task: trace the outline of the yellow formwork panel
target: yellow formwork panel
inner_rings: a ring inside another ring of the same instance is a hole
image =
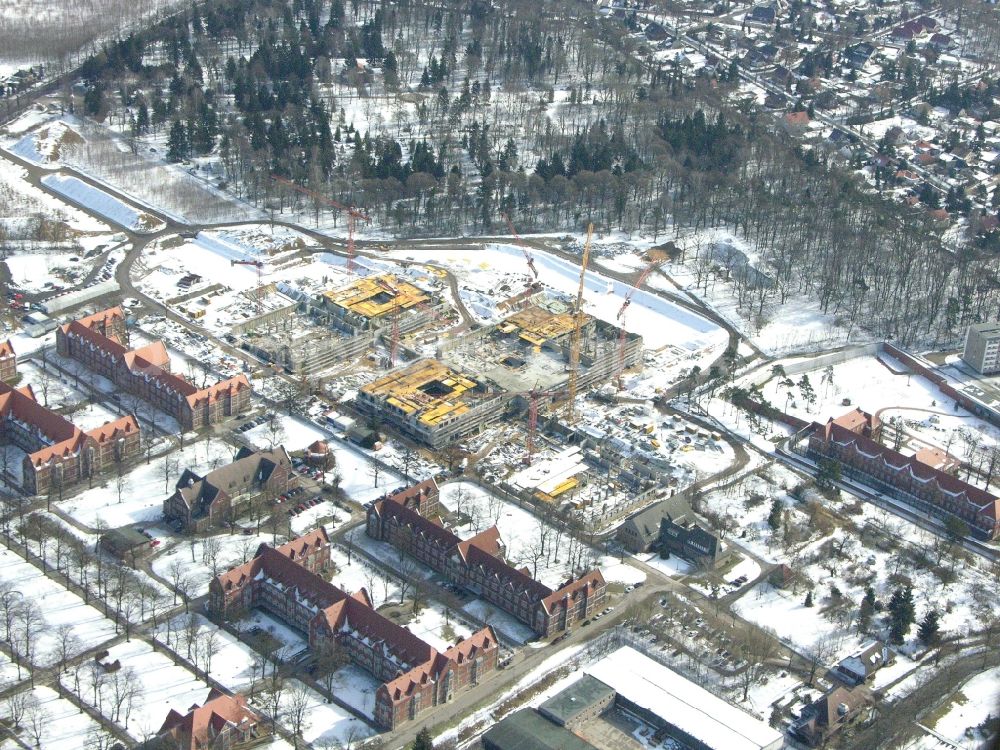
[[[404,310],[429,301],[430,297],[417,287],[390,274],[384,274],[378,276],[362,278],[340,289],[324,292],[323,296],[331,303],[363,317],[371,319],[380,317],[392,312]],[[387,299],[376,301],[378,295],[388,295]]]

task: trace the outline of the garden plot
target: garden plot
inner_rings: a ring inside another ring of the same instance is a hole
[[[272,545],[283,542],[284,536],[276,540],[269,531],[256,535],[230,534],[226,532],[209,537],[176,541],[158,554],[152,563],[152,568],[155,573],[169,581],[182,578],[190,583],[190,596],[197,597],[207,593],[209,583],[213,576],[251,559],[261,543]]]
[[[0,547],[0,580],[11,582],[17,590],[22,592],[26,600],[32,602],[37,606],[44,625],[36,631],[37,641],[34,660],[36,664],[47,665],[57,662],[58,629],[62,626],[67,626],[78,641],[77,653],[101,644],[115,637],[116,631],[113,623],[92,606],[85,604],[81,598],[43,575],[41,571],[4,547]]]
[[[97,737],[106,737],[99,724],[70,701],[59,696],[54,689],[40,684],[32,690],[29,696],[30,707],[22,722],[21,738],[27,745],[48,750],[78,750],[83,747],[98,746],[89,744]],[[0,744],[1,750],[14,750],[23,746],[12,741],[6,741]]]
[[[732,607],[744,618],[773,628],[780,637],[803,651],[818,649],[831,652],[831,661],[847,656],[858,643],[856,616],[867,586],[871,586],[882,605],[888,602],[894,588],[912,584],[917,622],[932,608],[938,609],[943,635],[965,635],[981,627],[978,613],[983,609],[982,592],[990,589],[987,574],[975,564],[956,569],[957,563],[948,556],[946,546],[933,535],[867,503],[840,495],[831,499],[806,492],[805,503],[798,503],[787,493],[802,481],[797,475],[776,463],[746,476],[743,481],[721,490],[705,492],[702,511],[730,529],[726,543],[744,547],[766,562],[787,564],[801,577],[798,583],[781,590],[765,582],[747,590]],[[910,655],[918,651],[915,624],[907,635],[902,651]],[[782,520],[775,531],[767,521],[776,500],[780,504]],[[850,518],[857,530],[822,512],[821,507],[831,508]],[[884,615],[875,615],[870,634],[886,636]],[[812,590],[813,607],[805,606],[806,591]],[[878,547],[874,541],[877,533],[883,541]],[[940,554],[941,565],[932,570]]]
[[[33,361],[21,361],[19,355],[18,368],[18,373],[21,377],[19,385],[31,385],[37,401],[53,410],[62,410],[79,404],[86,399],[86,395],[79,389],[73,386],[68,376],[58,372],[51,366],[45,370]],[[20,351],[15,345],[15,350],[20,356]]]
[[[405,623],[405,627],[434,648],[442,652],[455,644],[457,640],[467,638],[472,634],[472,630],[452,614],[440,611],[436,606],[425,606],[417,616]]]
[[[500,636],[519,644],[525,644],[537,637],[536,633],[528,626],[491,603],[477,598],[463,605],[462,610],[481,621],[493,626]]]
[[[42,183],[56,192],[88,210],[92,211],[126,229],[139,233],[153,233],[165,227],[163,222],[151,215],[121,200],[107,192],[75,177],[58,174],[53,174],[42,177]]]
[[[530,575],[553,589],[561,585],[572,572],[569,566],[570,548],[579,543],[573,539],[561,537],[555,529],[528,511],[507,502],[478,486],[467,482],[452,482],[441,487],[441,502],[452,511],[469,517],[471,521],[454,529],[460,538],[467,538],[495,524],[506,546],[506,559],[515,567],[527,566]],[[582,562],[585,567],[596,563],[600,556],[597,551],[589,548],[583,552]],[[541,551],[543,536],[545,549]]]
[[[293,703],[298,700],[298,695],[302,695],[305,702],[304,721],[302,729],[302,736],[305,741],[317,746],[334,746],[338,742],[344,746],[348,746],[374,735],[376,731],[372,726],[349,713],[343,708],[326,702],[325,698],[296,680],[289,680],[281,698],[279,718],[283,716],[286,723]],[[346,696],[345,701],[352,705],[365,703],[364,694]],[[348,689],[358,686],[358,681],[347,682]]]
[[[192,705],[204,703],[210,691],[209,685],[196,678],[186,667],[175,665],[167,654],[155,650],[147,643],[135,638],[130,642],[124,642],[111,648],[105,662],[121,661],[121,670],[114,675],[130,670],[141,689],[133,703],[127,730],[134,739],[141,740],[156,732],[170,711],[175,710],[184,716]],[[82,686],[80,698],[93,706],[93,697],[88,686]],[[102,689],[102,703],[110,703],[111,684],[106,682]],[[118,723],[123,725],[122,716]]]
[[[885,354],[878,356],[859,356],[839,364],[802,371],[800,363],[794,362],[794,373],[785,378],[774,376],[763,386],[762,395],[772,405],[804,420],[822,422],[856,408],[878,415],[885,423],[894,416],[904,419],[906,432],[928,445],[946,447],[953,455],[964,459],[980,440],[992,445],[1000,442],[1000,431],[983,421],[955,407],[954,401],[944,396],[936,386],[918,375],[910,373],[907,367]],[[793,360],[781,363],[792,370]],[[924,447],[916,443],[913,448]]]
[[[174,484],[185,468],[204,473],[231,461],[234,454],[232,446],[219,440],[203,440],[154,459],[149,463],[137,463],[124,478],[120,503],[115,478],[109,479],[107,485],[86,490],[60,504],[61,509],[81,523],[94,528],[101,520],[111,528],[136,523],[158,522],[162,517],[162,505],[164,498],[172,492]]]

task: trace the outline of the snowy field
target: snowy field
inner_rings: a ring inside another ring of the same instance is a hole
[[[416,250],[408,248],[400,252],[419,261],[434,263],[448,269],[460,279],[463,299],[480,322],[497,322],[501,316],[494,303],[501,300],[496,291],[506,283],[514,294],[523,290],[528,273],[521,248],[513,245],[497,244],[474,250]],[[725,331],[709,321],[661,297],[639,289],[633,294],[625,325],[630,332],[642,335],[646,348],[657,349],[672,344],[693,352],[701,349],[725,345],[727,338]],[[630,286],[592,270],[587,272],[584,311],[604,321],[615,323]],[[561,293],[575,296],[580,270],[578,266],[544,251],[532,250],[540,281],[547,287]]]
[[[859,356],[829,367],[821,367],[788,375],[793,384],[787,386],[785,378],[773,377],[763,387],[763,396],[774,406],[802,419],[821,422],[831,417],[837,417],[856,407],[880,417],[884,423],[895,417],[903,420],[905,432],[913,438],[912,443],[904,440],[904,447],[914,451],[923,447],[934,446],[947,449],[953,455],[963,459],[981,443],[988,445],[1000,444],[1000,430],[960,409],[932,383],[917,375],[910,374],[907,367],[886,354],[877,356]],[[784,360],[782,364],[794,365],[797,371],[803,360]]]
[[[53,174],[42,177],[42,181],[46,186],[78,204],[129,230],[140,233],[152,233],[164,227],[163,222],[115,197],[109,193],[84,182],[77,177]]]
[[[48,666],[58,660],[58,629],[64,625],[69,627],[79,644],[77,651],[93,648],[116,636],[114,624],[91,605],[84,604],[82,599],[43,575],[41,571],[4,547],[0,547],[0,580],[9,581],[38,607],[45,625],[36,633],[37,641],[35,663]]]
[[[333,483],[335,474],[339,479],[339,486],[348,498],[360,504],[364,504],[380,497],[389,492],[409,484],[400,473],[379,469],[376,483],[372,468],[372,463],[358,450],[335,438],[328,438],[328,443],[335,456],[336,471],[327,473],[327,483]]]
[[[202,648],[197,660],[202,667],[206,666],[204,654],[204,645],[208,634],[214,631],[217,651],[211,658],[211,677],[234,691],[239,691],[247,688],[253,680],[252,672],[256,654],[248,644],[240,641],[226,630],[219,628],[199,614],[195,616],[198,624],[197,630],[193,631],[194,639]],[[171,648],[178,653],[186,656],[186,641],[189,629],[188,616],[181,615],[172,620],[168,631],[166,624],[162,624],[157,631],[157,638],[162,641],[166,641]],[[196,644],[191,652],[194,654],[199,650]]]
[[[33,721],[28,717],[22,720],[22,731],[21,738],[30,746],[36,746],[44,750],[79,750],[90,745],[94,737],[105,736],[98,723],[67,699],[61,698],[51,687],[39,685],[31,691],[29,699],[34,705],[33,710],[37,718]],[[22,746],[6,738],[0,745],[0,750],[19,750]],[[37,725],[38,731],[37,738],[34,731]]]
[[[982,742],[987,738],[976,729],[989,717],[997,720],[1000,703],[1000,667],[994,668],[970,678],[945,704],[946,709],[942,715],[939,710],[934,712],[936,719],[928,724],[931,729],[957,745],[967,747],[977,747],[977,743]],[[921,750],[931,750],[941,745],[935,738],[925,738],[917,747]]]
[[[307,705],[303,730],[303,738],[314,746],[337,746],[332,743],[338,742],[345,746],[350,745],[372,736],[376,733],[375,729],[338,706],[326,702],[323,697],[296,680],[289,680],[283,693],[281,703],[281,713],[287,713],[295,692],[303,691],[307,697]]]
[[[269,450],[281,444],[288,452],[301,451],[317,440],[326,440],[328,436],[314,425],[301,418],[285,415],[280,415],[280,423],[273,428],[266,422],[242,433],[244,438],[257,447]]]
[[[174,664],[170,657],[159,651],[155,651],[147,642],[135,638],[130,642],[124,642],[112,647],[105,662],[121,661],[122,670],[133,669],[141,686],[140,694],[134,704],[127,732],[139,741],[157,730],[171,709],[185,715],[192,704],[203,704],[210,691],[209,686],[197,678],[185,668]],[[92,700],[89,685],[81,685],[81,698],[89,704]],[[108,702],[111,686],[106,684],[103,689],[105,694],[104,700]]]
[[[140,462],[126,475],[120,503],[115,477],[106,478],[107,484],[89,489],[59,504],[63,511],[74,516],[79,522],[91,527],[102,521],[111,528],[140,522],[145,523],[158,522],[162,517],[162,502],[171,493],[178,478],[186,467],[202,473],[232,461],[235,450],[227,443],[216,439],[201,441],[153,459],[150,463]]]
[[[198,537],[172,542],[156,556],[152,563],[153,571],[168,580],[173,580],[175,571],[192,583],[192,597],[207,594],[209,583],[212,577],[213,559],[216,570],[221,573],[252,558],[261,543],[273,545],[275,541],[270,531],[262,527],[260,535],[251,535],[220,533],[208,538]],[[285,540],[283,536],[276,541],[280,544]]]
[[[0,654],[0,690],[2,690],[18,681],[18,670],[16,666],[6,655]],[[26,678],[30,675],[30,671],[22,666],[20,674],[22,679]]]

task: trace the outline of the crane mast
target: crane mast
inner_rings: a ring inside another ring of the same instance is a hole
[[[568,422],[572,427],[576,422],[575,400],[577,393],[578,376],[580,357],[580,340],[583,317],[582,308],[585,283],[585,277],[590,255],[593,226],[592,222],[588,226],[586,240],[582,258],[578,289],[573,313],[574,323],[570,351],[570,366],[568,392]]]

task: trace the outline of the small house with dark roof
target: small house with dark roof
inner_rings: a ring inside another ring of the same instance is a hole
[[[839,662],[834,670],[836,675],[851,685],[861,685],[874,676],[877,671],[888,664],[891,657],[891,653],[886,645],[879,641],[873,641],[862,646],[853,653]]]
[[[821,747],[847,726],[854,723],[862,718],[868,705],[868,699],[863,688],[848,689],[843,687],[836,687],[826,693],[804,709],[800,718],[790,726],[790,733],[794,739],[801,741],[812,747]]]

